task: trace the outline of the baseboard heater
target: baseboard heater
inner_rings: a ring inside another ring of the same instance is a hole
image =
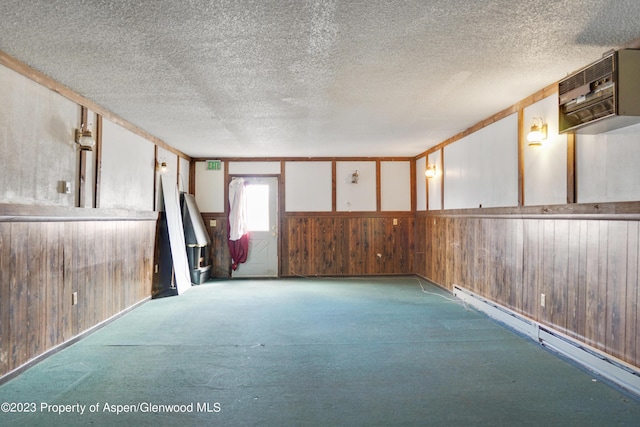
[[[453,285],[453,294],[466,303],[485,313],[489,316],[524,335],[529,337],[544,346],[570,359],[621,387],[640,396],[640,370],[599,350],[585,344],[547,326],[540,324],[496,303],[457,285]]]

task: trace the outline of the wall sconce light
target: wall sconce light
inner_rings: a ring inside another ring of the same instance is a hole
[[[351,181],[351,183],[356,184],[358,183],[359,179],[359,174],[357,170],[352,174]]]
[[[167,163],[163,161],[164,162],[157,162],[156,165],[156,171],[161,172],[159,173],[164,173],[168,171]]]
[[[547,124],[544,123],[542,118],[538,117],[534,117],[530,132],[528,133],[527,138],[529,146],[542,146],[542,141],[547,139]]]
[[[436,176],[436,165],[434,164],[429,164],[426,169],[425,171],[425,175],[427,179],[435,178]]]
[[[90,126],[83,123],[79,129],[75,129],[75,142],[79,145],[81,150],[92,151],[95,144],[95,140],[94,140]]]

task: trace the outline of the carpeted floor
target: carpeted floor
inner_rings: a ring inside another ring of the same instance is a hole
[[[193,288],[181,296],[150,301],[76,344],[56,354],[0,387],[0,402],[13,403],[10,408],[3,404],[0,425],[47,426],[61,425],[302,426],[640,426],[640,400],[613,387],[462,304],[446,292],[414,277],[394,278],[255,280],[215,281]]]

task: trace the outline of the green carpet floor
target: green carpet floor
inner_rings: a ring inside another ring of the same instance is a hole
[[[181,296],[152,300],[77,343],[48,358],[0,387],[0,402],[14,403],[13,409],[34,410],[29,413],[5,412],[6,404],[0,414],[0,425],[33,426],[79,425],[150,426],[568,426],[640,426],[640,400],[613,387],[462,304],[445,291],[412,277],[355,279],[238,280],[209,282],[193,288]]]

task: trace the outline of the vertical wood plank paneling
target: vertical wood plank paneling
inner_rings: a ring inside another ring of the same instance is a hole
[[[27,280],[25,284],[27,288],[27,331],[28,335],[27,356],[27,360],[32,359],[42,352],[44,338],[46,319],[45,317],[46,313],[45,302],[43,294],[43,278],[41,264],[44,257],[44,243],[42,237],[42,227],[35,223],[28,223],[28,236],[24,236],[27,240],[28,257],[26,266],[27,274]]]
[[[332,216],[321,216],[304,217],[292,216],[282,218],[281,243],[282,255],[281,276],[324,276],[347,275],[399,274],[410,274],[414,272],[413,219],[399,218],[396,226],[390,218],[371,218]]]
[[[85,326],[88,322],[86,318],[87,314],[87,305],[90,297],[87,293],[85,278],[86,262],[86,255],[85,251],[86,245],[86,240],[85,231],[86,225],[83,221],[72,225],[74,242],[73,277],[73,289],[77,294],[77,301],[74,312],[75,313],[73,334],[76,335],[85,330]]]
[[[581,259],[581,248],[585,240],[584,233],[587,229],[584,225],[584,221],[569,221],[567,257],[567,325],[566,332],[570,335],[581,338],[585,331],[581,329],[582,322],[581,321],[584,317],[584,296],[585,292],[584,285],[584,255]]]
[[[429,261],[431,257],[430,249],[431,247],[432,232],[432,228],[431,224],[435,220],[427,217],[422,220],[423,234],[417,237],[420,239],[421,252],[420,257],[421,261],[422,275],[427,278],[432,278],[432,270],[431,272]]]
[[[303,276],[313,275],[313,268],[311,264],[312,249],[310,246],[310,238],[309,219],[303,219],[298,223],[299,229],[298,228],[300,245],[298,248],[298,254],[300,257],[298,260],[296,271],[300,272],[299,274]]]
[[[85,222],[85,265],[83,279],[87,297],[86,305],[87,313],[85,317],[84,330],[101,321],[102,317],[102,313],[99,309],[99,290],[102,286],[97,284],[96,277],[97,270],[95,257],[96,255],[96,226],[95,222]]]
[[[554,221],[553,260],[553,279],[552,298],[550,302],[551,310],[550,322],[563,332],[567,332],[567,321],[568,317],[567,310],[568,289],[567,285],[568,281],[569,231],[569,221],[565,220]]]
[[[446,286],[439,274],[439,256],[444,252],[444,248],[441,244],[440,234],[445,223],[442,218],[433,218],[431,223],[429,224],[430,230],[428,242],[428,268],[430,272],[430,279],[446,287]]]
[[[447,227],[449,220],[447,217],[439,220],[434,230],[436,246],[438,249],[437,251],[433,250],[432,255],[435,262],[435,275],[437,282],[443,284],[445,287],[450,288],[451,284],[446,282],[447,256],[447,248],[448,244],[446,234]]]
[[[640,239],[638,222],[631,222],[628,224],[627,243],[627,279],[625,297],[626,302],[624,323],[625,327],[624,353],[635,366],[640,366],[640,354],[638,351],[640,329],[638,325],[640,318],[638,315],[638,309],[640,293],[639,278],[639,261],[640,253],[639,251]]]
[[[341,273],[340,267],[341,263],[341,259],[338,255],[339,245],[336,241],[336,236],[341,236],[340,221],[335,218],[331,218],[327,224],[322,228],[321,232],[324,237],[322,250],[323,254],[323,262],[322,271],[327,271],[327,274],[334,275],[340,275]]]
[[[436,217],[416,218],[416,247],[423,238],[427,256],[423,266],[416,265],[416,271],[424,271],[423,275],[444,287],[450,287],[450,281],[460,280],[462,286],[498,303],[512,308],[530,318],[558,329],[612,355],[637,366],[640,355],[639,329],[640,315],[638,307],[640,300],[639,280],[640,226],[636,220],[620,220],[489,217]],[[457,255],[452,249],[459,240],[462,244],[461,255]],[[546,294],[546,307],[541,308],[540,293]]]
[[[457,255],[456,260],[458,266],[465,266],[469,264],[468,255],[465,245],[464,240],[466,237],[466,233],[467,221],[455,221],[454,224],[455,230],[454,237],[455,239],[454,244]],[[467,281],[468,268],[459,268],[454,268],[454,283],[463,286]]]
[[[598,240],[599,244],[598,249],[598,282],[596,300],[596,319],[598,319],[596,327],[596,332],[594,339],[597,347],[602,348],[606,343],[607,289],[608,267],[608,239],[609,221],[600,221],[600,224]]]
[[[131,305],[133,300],[129,291],[128,293],[128,286],[124,285],[126,283],[131,284],[135,280],[134,267],[130,262],[123,263],[123,286],[121,286],[121,303],[119,311]],[[135,255],[134,246],[134,241],[127,238],[132,231],[131,227],[132,223],[122,221],[119,222],[120,228],[120,235],[122,247],[122,257],[127,260],[133,259]]]
[[[122,267],[114,269],[113,286],[111,292],[113,296],[112,300],[114,303],[111,310],[113,312],[118,312],[124,307],[123,300],[123,279],[124,272]],[[124,232],[122,223],[119,221],[114,222],[115,230],[115,239],[114,246],[115,252],[112,257],[122,266],[124,266],[125,259],[124,254],[125,249],[124,246]]]
[[[539,266],[539,279],[535,299],[538,312],[538,319],[550,325],[552,317],[554,294],[554,273],[553,269],[554,263],[554,243],[555,223],[552,221],[541,221],[539,231],[539,251],[541,263]],[[545,295],[545,307],[542,307],[541,300],[543,292]]]
[[[505,281],[507,292],[505,301],[507,301],[509,307],[517,311],[517,283],[515,279],[517,268],[517,255],[519,254],[517,246],[516,220],[511,219],[506,221],[506,231],[505,242],[506,246],[505,253],[506,264]],[[498,220],[496,226],[500,227],[500,223]]]
[[[106,291],[109,282],[108,269],[108,246],[110,241],[107,237],[109,234],[109,228],[111,224],[107,222],[96,223],[96,233],[94,245],[96,266],[95,272],[96,294],[96,309],[100,314],[100,318],[109,318],[109,312],[107,308],[108,301]],[[152,263],[147,266],[149,275],[153,270]],[[148,283],[151,283],[153,277],[148,277]],[[152,238],[144,241],[152,241]]]
[[[61,228],[59,236],[61,241],[62,263],[62,291],[59,297],[61,313],[62,313],[62,321],[59,326],[60,334],[60,341],[65,342],[73,337],[73,325],[75,314],[75,307],[71,306],[73,288],[72,273],[73,246],[72,229],[72,223],[61,223]]]
[[[529,220],[524,222],[524,266],[523,275],[524,279],[523,292],[523,312],[528,314],[533,318],[537,318],[537,304],[535,304],[537,300],[536,294],[538,289],[538,270],[540,263],[539,257],[538,224],[538,220]]]
[[[336,258],[338,262],[337,265],[339,275],[347,275],[347,267],[350,261],[347,257],[349,252],[348,248],[347,243],[343,238],[336,243]],[[348,218],[337,218],[337,228],[338,232],[335,236],[344,236],[347,234],[348,224]],[[335,161],[334,163],[334,169],[335,167]],[[335,196],[335,190],[334,192],[334,198]],[[335,179],[335,172],[334,177]]]
[[[142,279],[142,285],[140,288],[138,302],[143,300],[152,294],[152,289],[154,265],[154,250],[156,238],[155,231],[156,233],[156,224],[149,222],[144,225],[146,225],[146,234],[143,241],[146,247],[145,266],[143,266]]]
[[[415,247],[414,256],[414,263],[415,267],[414,271],[419,275],[425,277],[427,276],[426,268],[425,245],[425,241],[427,237],[427,231],[426,224],[429,219],[422,217],[417,217],[415,220],[415,234],[414,243]]]
[[[114,280],[116,261],[114,258],[115,246],[115,223],[108,223],[103,229],[104,234],[111,237],[105,239],[104,247],[105,261],[105,278],[104,285],[102,288],[102,295],[106,303],[103,305],[104,315],[108,317],[112,314],[113,295],[112,290],[115,285]]]
[[[145,298],[150,297],[152,260],[155,237],[155,221],[105,221],[33,222],[0,222],[0,375],[4,375],[54,347],[68,340]],[[72,294],[78,291],[78,305],[72,305]]]
[[[478,227],[476,230],[476,243],[478,250],[477,252],[478,256],[476,270],[476,291],[484,295],[489,295],[488,283],[490,280],[491,257],[490,236],[490,231],[487,226],[488,224],[488,219],[484,218],[479,218]]]
[[[228,218],[222,214],[215,214],[205,213],[202,214],[205,224],[208,228],[209,234],[211,241],[210,253],[211,271],[211,277],[216,278],[229,278],[229,273],[231,262],[229,254],[227,236]],[[216,227],[209,226],[212,220],[216,221]],[[286,226],[283,222],[281,233],[285,233]],[[282,249],[282,253],[287,253],[287,249]]]
[[[605,349],[608,353],[620,358],[624,357],[624,351],[626,308],[625,300],[627,295],[627,266],[628,252],[627,236],[628,230],[627,223],[623,221],[612,221],[608,223],[607,250],[607,260],[605,324]]]
[[[524,288],[525,284],[524,277],[524,220],[516,218],[514,231],[515,235],[515,247],[514,251],[515,263],[515,274],[514,278],[515,296],[515,306],[517,312],[524,313]]]
[[[11,339],[11,326],[10,322],[11,298],[10,266],[11,250],[11,223],[0,223],[0,374],[10,371]]]
[[[465,237],[463,245],[464,245],[463,251],[464,250],[468,264],[464,286],[469,289],[476,289],[476,280],[478,268],[478,262],[480,254],[476,242],[477,233],[479,228],[479,219],[475,218],[469,218],[464,220]]]
[[[578,327],[575,331],[579,338],[585,339],[586,333],[588,310],[587,306],[588,292],[588,271],[587,264],[589,260],[589,221],[580,220],[580,243],[578,259],[579,259],[578,280],[579,284],[577,289],[578,293],[578,307],[576,312]]]
[[[445,226],[443,232],[443,240],[444,258],[441,263],[442,267],[442,272],[443,278],[441,283],[445,285],[448,289],[452,289],[452,285],[454,281],[454,269],[452,265],[455,258],[455,233],[454,229],[455,221],[447,219],[445,222]],[[447,260],[453,261],[448,263]]]
[[[354,218],[350,218],[349,221],[350,237],[348,241],[350,252],[350,261],[348,267],[350,269],[348,275],[363,275],[365,271],[366,252],[367,250],[366,245],[367,224],[363,221]]]
[[[599,316],[598,303],[599,297],[598,293],[599,275],[599,249],[600,223],[596,221],[587,221],[586,246],[586,261],[585,282],[586,304],[585,317],[584,321],[585,325],[585,340],[590,344],[597,345],[597,333],[598,323],[602,320]]]
[[[632,247],[635,249],[630,251],[630,269],[631,275],[628,279],[628,294],[635,298],[635,304],[631,304],[635,310],[629,310],[629,323],[632,327],[628,329],[627,335],[629,336],[629,352],[635,356],[631,359],[634,361],[634,365],[640,367],[640,227],[637,222],[633,224],[635,229]],[[633,352],[633,342],[635,339],[635,355]],[[631,256],[635,252],[635,256]]]
[[[60,233],[61,224],[53,222],[46,224],[46,238],[47,242],[45,260],[44,264],[46,267],[45,279],[47,308],[46,315],[47,320],[45,348],[51,348],[62,342],[62,338],[58,327],[62,322],[61,290],[63,282],[63,266]]]
[[[506,279],[508,265],[505,261],[508,255],[506,251],[506,245],[507,239],[506,234],[507,230],[505,221],[501,221],[494,219],[488,219],[488,228],[490,231],[490,240],[489,247],[491,263],[490,270],[490,279],[488,283],[491,288],[495,300],[508,301],[508,283]]]
[[[281,269],[280,274],[283,275],[287,272],[292,271],[291,243],[295,230],[292,224],[291,218],[282,218],[281,226],[279,231],[280,235],[281,243],[281,262],[280,267]]]
[[[28,223],[11,223],[11,230],[10,276],[10,312],[11,338],[10,360],[9,369],[15,369],[28,361],[28,314],[27,283],[28,235],[29,227]]]

